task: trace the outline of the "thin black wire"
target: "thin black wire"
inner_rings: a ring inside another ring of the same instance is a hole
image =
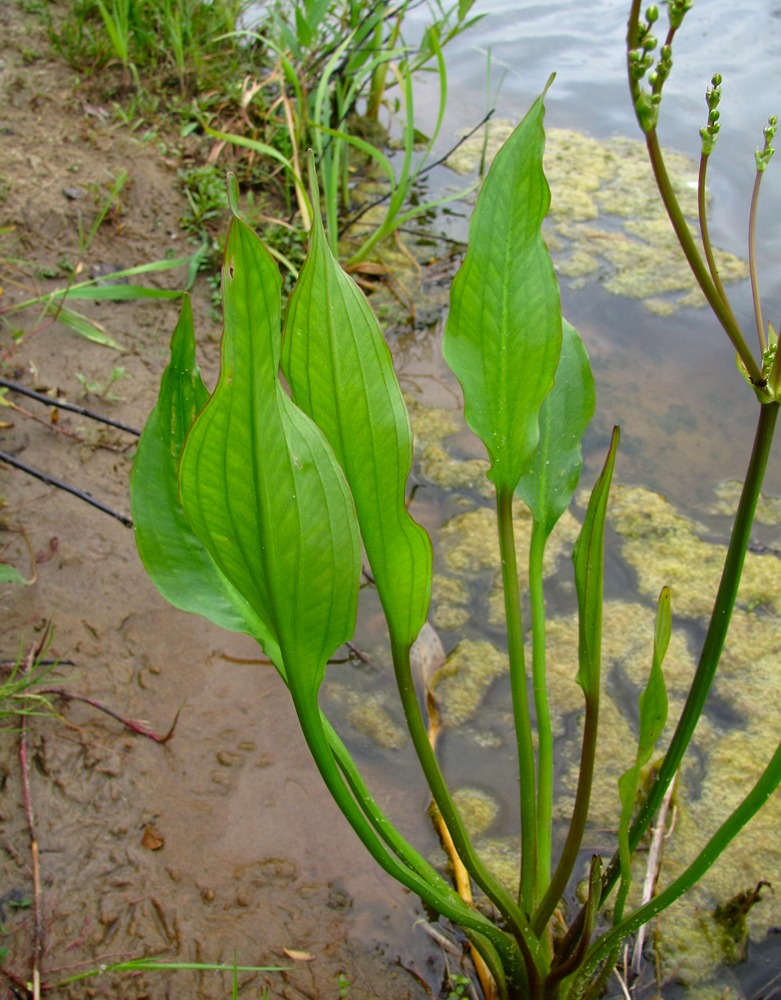
[[[29,475],[49,485],[53,486],[71,494],[118,520],[127,527],[132,528],[133,523],[131,518],[116,511],[96,499],[89,494],[28,465],[6,453],[0,451],[0,461]]]
[[[27,388],[15,382],[0,378],[0,386],[50,406],[84,416],[138,437],[141,432],[137,429],[123,423],[98,414],[83,407],[56,399]]]
[[[462,137],[443,155],[435,161],[425,166],[418,174],[416,179],[421,178],[438,166],[442,164],[465,142],[490,120],[494,113],[495,109],[491,109],[484,116],[469,132]],[[345,223],[338,233],[341,239],[355,223],[374,207],[388,200],[393,192],[389,191],[365,206]]]

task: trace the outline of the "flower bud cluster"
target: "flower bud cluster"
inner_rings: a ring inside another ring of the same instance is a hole
[[[709,110],[707,124],[699,130],[702,143],[702,154],[708,156],[713,152],[720,129],[720,112],[718,108],[721,96],[722,75],[717,73],[713,77],[711,83],[706,92],[706,101]]]
[[[671,29],[674,31],[679,28],[686,14],[693,6],[694,0],[669,0],[668,7],[668,15]]]
[[[655,69],[649,76],[649,82],[651,86],[653,94],[661,96],[662,88],[672,69],[672,50],[669,45],[665,45],[661,48],[658,62]]]
[[[757,172],[763,173],[775,151],[772,145],[777,129],[778,123],[778,118],[774,115],[769,117],[767,126],[763,129],[764,141],[764,146],[762,150],[757,150],[755,154],[756,166]]]
[[[652,26],[658,20],[659,12],[657,6],[652,5],[645,11],[646,23],[638,25],[637,40],[637,46],[629,51],[630,72],[633,80],[639,81],[643,79],[649,69],[653,66],[654,58],[652,54],[658,43],[652,32]]]

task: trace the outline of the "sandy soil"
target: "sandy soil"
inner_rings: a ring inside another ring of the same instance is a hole
[[[239,975],[241,997],[285,997],[414,998],[437,995],[443,977],[440,952],[414,924],[420,905],[376,869],[326,794],[306,752],[285,689],[249,639],[225,634],[166,605],[143,574],[130,529],[74,498],[2,465],[1,557],[31,575],[23,531],[36,558],[37,582],[0,589],[0,657],[11,660],[34,645],[50,623],[54,634],[47,656],[69,662],[56,669],[56,684],[166,731],[182,706],[174,739],[158,746],[84,705],[57,703],[63,717],[32,720],[29,776],[40,856],[43,903],[42,980],[46,986],[97,964],[156,954],[167,960],[286,965],[285,973]],[[88,231],[101,198],[122,167],[130,173],[119,211],[111,212],[83,259],[85,272],[109,264],[129,266],[191,251],[180,222],[185,202],[175,187],[177,159],[115,124],[93,89],[76,89],[69,68],[51,58],[41,25],[13,1],[0,4],[0,170],[5,196],[0,208],[0,228],[13,227],[3,238],[0,309],[42,290],[57,284],[31,275],[78,257],[79,227]],[[175,303],[85,305],[123,347],[120,354],[86,341],[31,309],[11,319],[25,334],[14,342],[9,328],[0,331],[2,375],[140,427],[153,404],[176,311]],[[45,407],[8,396],[40,417],[40,423],[11,410],[1,412],[0,449],[127,512],[133,438],[60,411],[56,432]],[[13,905],[31,899],[31,851],[22,798],[16,734],[8,728],[0,743],[0,906],[6,967],[22,982],[30,978],[34,920],[30,908]],[[214,998],[230,995],[230,976],[183,973],[107,976],[48,992],[53,997]],[[219,331],[204,281],[195,292],[195,309],[205,348],[201,361],[208,382],[214,377]],[[117,364],[128,373],[114,388],[120,401],[86,398],[75,373],[105,384]],[[7,977],[0,996],[27,995]],[[183,279],[181,272],[156,279],[171,287]],[[291,960],[283,949],[308,953],[309,961]],[[31,261],[34,267],[13,267],[9,255]],[[82,189],[75,200],[63,191]]]

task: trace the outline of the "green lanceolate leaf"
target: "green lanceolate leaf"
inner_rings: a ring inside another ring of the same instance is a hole
[[[289,304],[283,350],[283,369],[296,404],[313,419],[328,439],[347,478],[356,505],[362,538],[394,642],[410,646],[425,621],[429,605],[432,569],[431,544],[425,531],[412,520],[405,507],[405,491],[412,460],[412,442],[409,420],[387,346],[375,316],[361,291],[339,266],[328,245],[318,211],[316,210],[309,251]]]
[[[598,698],[600,677],[603,587],[604,571],[604,526],[611,481],[619,439],[619,429],[614,427],[610,448],[603,470],[592,491],[583,525],[573,552],[573,557],[579,612],[579,668],[577,680],[587,697]]]
[[[671,635],[671,612],[669,587],[661,590],[657,608],[652,664],[646,688],[639,698],[640,718],[638,745],[635,762],[618,780],[621,809],[618,832],[619,858],[621,874],[621,884],[614,909],[614,923],[618,924],[623,918],[624,907],[631,883],[631,852],[629,840],[630,825],[642,768],[649,762],[655,746],[667,721],[668,701],[662,666]]]
[[[132,512],[138,550],[147,572],[163,596],[178,609],[202,615],[221,627],[253,635],[281,671],[282,667],[278,646],[244,597],[234,588],[190,527],[179,500],[178,463],[189,428],[208,399],[208,392],[196,367],[192,312],[189,298],[185,296],[177,326],[172,336],[170,362],[163,375],[157,404],[148,419],[140,439],[130,482]]]
[[[183,508],[192,527],[230,582],[246,599],[280,648],[290,689],[310,706],[324,675],[326,661],[336,648],[353,635],[360,570],[360,547],[354,507],[345,479],[322,433],[288,398],[278,379],[281,333],[280,301],[281,281],[275,262],[249,227],[234,217],[228,233],[223,274],[225,326],[218,386],[190,429],[180,463],[179,480]]]
[[[498,487],[513,491],[538,442],[538,409],[552,387],[561,345],[561,317],[559,292],[551,260],[540,230],[551,201],[542,166],[544,143],[543,118],[544,114],[543,93],[497,155],[484,182],[469,228],[469,248],[451,289],[451,306],[443,343],[446,360],[463,387],[467,425],[482,439],[492,461],[488,477]]]
[[[561,516],[568,508],[578,483],[582,466],[581,440],[595,409],[594,382],[587,354],[577,331],[564,320],[561,354],[555,376],[554,387],[544,401],[539,414],[540,440],[531,462],[522,474],[516,492],[529,508],[536,523],[547,537]]]
[[[637,753],[634,765],[626,771],[619,780],[622,805],[629,814],[625,817],[623,813],[618,839],[625,837],[628,846],[629,823],[641,770],[650,760],[655,746],[666,724],[668,711],[668,699],[662,666],[671,635],[671,609],[669,587],[661,590],[657,608],[652,665],[647,684],[639,699],[640,721]]]
[[[668,701],[662,666],[668,648],[672,630],[670,592],[666,586],[661,592],[658,603],[655,630],[652,666],[647,686],[639,700],[640,714],[640,731],[637,758],[637,767],[644,767],[650,760],[653,750],[667,721]]]

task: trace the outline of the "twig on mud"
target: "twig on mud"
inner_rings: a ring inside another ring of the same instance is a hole
[[[40,968],[43,945],[43,929],[39,851],[39,846],[36,833],[28,764],[28,717],[22,712],[20,721],[19,755],[24,804],[30,840],[33,888],[33,943],[31,960],[32,964],[32,1000],[40,1000],[41,992],[41,973]],[[24,663],[21,668],[20,673],[29,675],[50,638],[50,626],[47,626],[41,639],[32,646]]]
[[[94,699],[82,695],[78,695],[63,689],[51,687],[40,689],[40,694],[55,696],[67,701],[75,701],[86,704],[106,714],[120,723],[132,732],[145,737],[161,745],[165,744],[172,739],[179,718],[185,703],[180,706],[167,733],[161,736],[151,730],[147,724],[141,721],[127,718],[118,713]]]
[[[648,855],[648,861],[643,885],[641,906],[650,901],[660,872],[662,847],[666,836],[666,824],[667,816],[677,782],[675,778],[670,784],[659,810],[658,816],[653,829],[653,833]],[[635,976],[639,975],[642,967],[644,942],[647,925],[643,925],[639,930],[634,947],[631,965],[632,971]],[[671,824],[675,825],[675,811]]]
[[[90,443],[81,435],[44,418],[9,400],[5,400],[4,405],[22,416],[40,424],[48,430],[85,444]],[[124,445],[114,443],[102,442],[90,446],[117,452],[125,452],[133,443]]]
[[[89,494],[51,476],[24,463],[4,452],[0,452],[0,461],[38,479],[47,484],[63,490],[71,494],[115,518],[127,527],[132,528],[133,523],[131,518],[116,511],[94,498]]]

